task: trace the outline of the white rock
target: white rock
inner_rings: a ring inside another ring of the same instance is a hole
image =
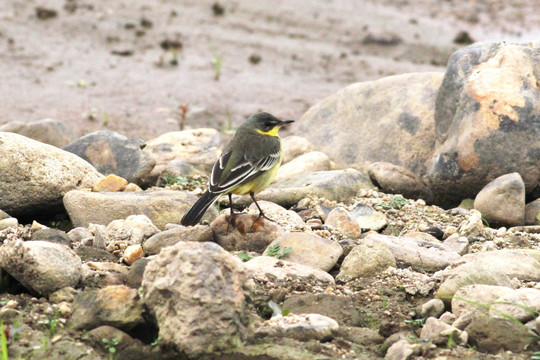
[[[489,315],[498,318],[505,318],[509,315],[523,323],[534,319],[540,311],[540,290],[531,288],[520,288],[504,295],[496,299],[489,310]]]
[[[309,266],[278,259],[273,257],[265,256],[260,256],[252,259],[245,263],[244,264],[249,274],[256,277],[266,277],[266,273],[280,280],[285,280],[286,278],[295,279],[302,279],[313,278],[323,283],[335,284],[333,276],[319,269],[315,268]]]
[[[290,314],[286,316],[275,317],[269,320],[265,321],[263,325],[256,330],[256,334],[260,336],[271,336],[293,338],[301,341],[318,340],[330,340],[339,328],[338,322],[329,317],[318,314]]]
[[[478,284],[463,287],[458,290],[452,299],[452,313],[459,317],[471,311],[481,310],[491,306],[492,303],[502,296],[512,294],[515,290],[509,287]]]

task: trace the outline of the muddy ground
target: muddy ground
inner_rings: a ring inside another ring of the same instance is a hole
[[[73,127],[79,135],[105,128],[145,139],[176,129],[184,111],[186,127],[212,126],[220,128],[237,125],[251,113],[264,110],[285,118],[298,119],[313,104],[349,84],[407,72],[422,71],[443,71],[449,54],[471,41],[510,41],[525,42],[540,38],[540,5],[533,1],[505,1],[483,0],[471,1],[391,0],[261,1],[237,0],[217,3],[213,0],[158,1],[126,0],[112,1],[68,0],[7,0],[0,3],[0,124],[15,120],[29,122],[49,117],[64,121]]]

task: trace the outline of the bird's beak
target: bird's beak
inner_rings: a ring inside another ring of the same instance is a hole
[[[281,125],[283,125],[281,126],[289,124],[294,122],[294,120],[283,120],[285,121],[281,121]]]

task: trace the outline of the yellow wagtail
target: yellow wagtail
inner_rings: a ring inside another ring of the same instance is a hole
[[[232,194],[244,195],[249,193],[259,211],[257,221],[261,217],[268,219],[256,201],[254,194],[263,190],[272,182],[282,161],[281,141],[278,135],[278,131],[281,126],[294,122],[293,120],[282,121],[268,113],[263,112],[251,116],[237,130],[232,140],[226,145],[222,154],[214,165],[210,176],[208,189],[182,218],[181,224],[185,226],[191,226],[198,223],[206,211],[217,199],[222,194],[228,194],[231,212],[231,216],[235,215],[232,205]]]

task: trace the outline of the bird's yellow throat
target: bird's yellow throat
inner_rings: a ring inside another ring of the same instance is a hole
[[[264,135],[271,136],[277,136],[280,128],[280,126],[277,126],[272,129],[266,132],[264,132],[258,129],[256,129],[257,132]]]

